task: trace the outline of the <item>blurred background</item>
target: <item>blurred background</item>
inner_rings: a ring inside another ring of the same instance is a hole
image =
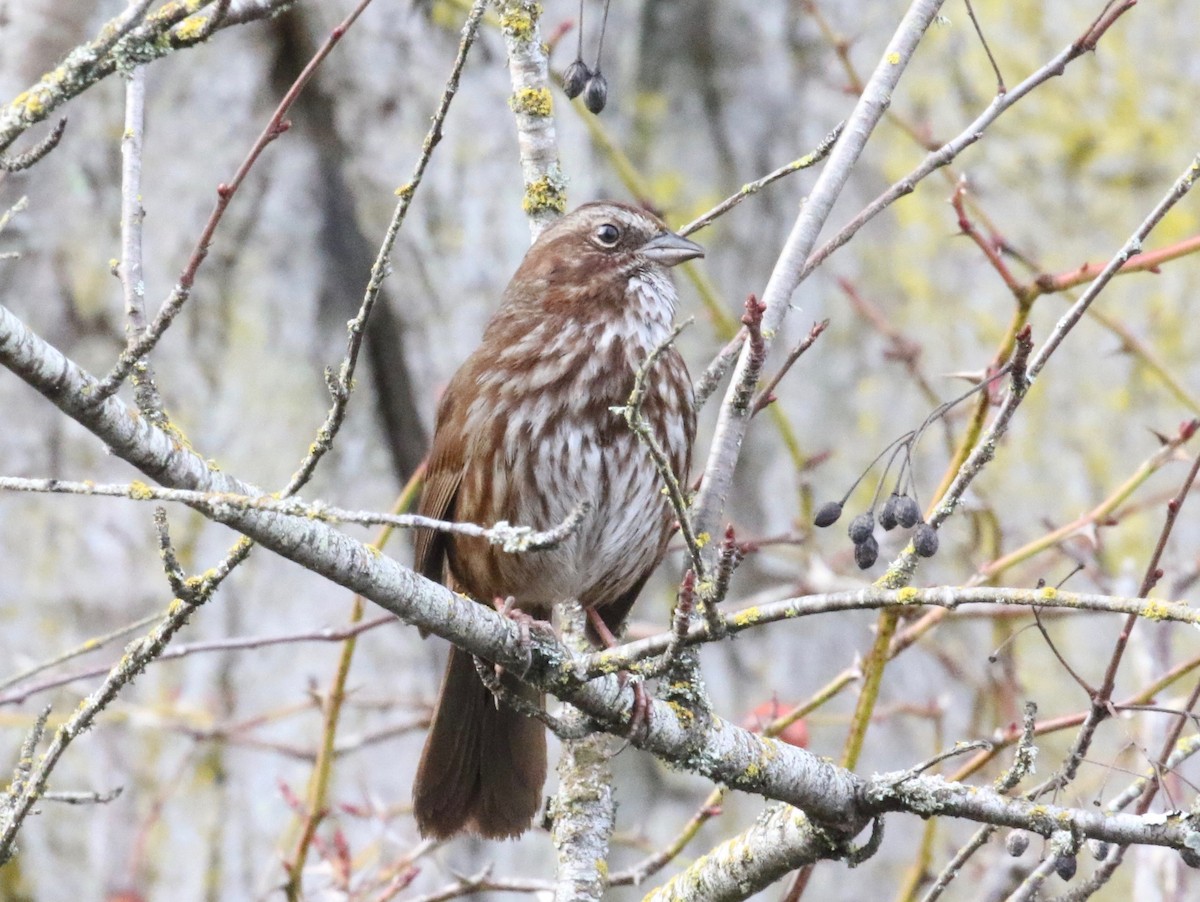
[[[973,223],[998,237],[1018,281],[1108,261],[1197,152],[1200,63],[1184,0],[1137,6],[1085,57],[1018,104],[960,158],[870,224],[801,287],[769,370],[821,318],[831,325],[780,386],[776,411],[755,421],[741,459],[729,514],[740,539],[760,543],[735,576],[729,605],[867,584],[907,539],[882,533],[880,563],[860,573],[842,525],[813,533],[813,504],[840,497],[882,448],[987,369],[1016,311],[1015,299],[947,203],[962,177]],[[323,65],[230,208],[184,312],[153,356],[170,416],[202,455],[270,492],[282,486],[306,452],[329,404],[322,371],[338,364],[398,187],[407,181],[456,51],[467,5],[459,0],[376,0]],[[340,643],[300,642],[198,653],[153,665],[66,754],[51,789],[124,793],[109,804],[81,808],[47,802],[22,830],[20,856],[0,872],[0,899],[204,900],[276,898],[321,734],[320,699],[335,675]],[[896,2],[614,2],[604,45],[609,107],[596,119],[555,92],[556,124],[571,205],[605,197],[648,202],[679,226],[761,175],[810,151],[848,112],[906,6]],[[1002,557],[1116,498],[1101,519],[987,577],[997,585],[1067,582],[1071,589],[1134,595],[1184,467],[1172,460],[1118,494],[1181,422],[1200,414],[1200,322],[1193,312],[1199,261],[1186,255],[1151,272],[1117,278],[1047,367],[991,466],[941,533],[941,552],[917,571],[917,585],[964,584]],[[423,456],[439,391],[471,348],[529,242],[502,37],[488,23],[469,61],[444,134],[400,236],[348,422],[304,495],[346,508],[386,510]],[[9,770],[38,710],[53,704],[52,725],[71,712],[137,631],[30,678],[12,680],[27,669],[169,606],[149,506],[116,500],[0,494],[0,767]],[[302,3],[271,21],[230,29],[148,67],[144,175],[146,295],[151,312],[167,297],[212,205],[293,79],[352,3]],[[0,236],[0,302],[91,372],[105,372],[125,342],[121,290],[109,267],[119,254],[122,81],[112,76],[65,106],[71,121],[61,146],[31,171],[0,176],[0,211],[29,198]],[[446,646],[394,621],[359,636],[326,816],[304,878],[307,899],[376,899],[418,846],[408,791]],[[949,619],[891,665],[858,771],[901,770],[951,745],[1008,728],[1030,698],[1046,719],[1085,710],[1089,699],[1030,625],[1033,617],[978,610]],[[826,236],[980,113],[997,83],[963,6],[954,1],[925,39],[830,221]],[[869,650],[876,616],[838,614],[770,626],[703,650],[704,675],[718,714],[748,725],[809,699]],[[695,236],[709,251],[692,273],[678,272],[682,316],[696,318],[680,343],[694,375],[724,343],[748,293],[760,293],[814,175],[804,171],[767,188]],[[181,634],[179,643],[300,635],[346,624],[352,599],[321,579],[258,549]],[[128,482],[136,474],[10,374],[0,372],[0,475]],[[8,103],[123,8],[119,1],[0,0],[0,99]],[[673,839],[712,788],[629,748],[615,759],[619,811],[610,872],[630,866]],[[975,1],[979,21],[1010,89],[1085,31],[1103,4]],[[492,877],[551,879],[554,848],[543,829],[510,844],[458,840],[420,856],[406,899],[492,866]],[[1080,807],[1107,801],[1155,756],[1170,717],[1144,712],[1105,723],[1078,781],[1055,800]],[[882,851],[861,868],[817,867],[807,898],[834,901],[903,894],[924,824],[893,815]],[[1200,652],[1193,630],[1141,622],[1115,692],[1123,699]],[[1086,680],[1099,682],[1121,620],[1084,614],[1045,618],[1057,648]],[[1145,851],[1097,899],[1186,898],[1174,854]],[[994,845],[976,856],[946,899],[1003,898],[1004,886],[1042,851],[1037,839],[1022,860]],[[237,535],[179,507],[170,520],[186,568],[200,573],[222,559]],[[1163,561],[1162,597],[1187,597],[1200,567],[1200,520],[1186,508]],[[921,499],[933,495],[974,406],[968,402],[925,437],[914,460]],[[658,881],[753,822],[764,800],[733,794]],[[806,720],[811,750],[839,758],[857,687],[854,680]],[[677,554],[639,601],[630,630],[642,635],[665,628],[679,567]],[[576,3],[546,0],[542,28],[558,72],[574,59]],[[1198,234],[1198,204],[1191,197],[1166,218],[1147,249],[1170,247]],[[1077,290],[1038,298],[1029,319],[1042,341]],[[936,873],[973,827],[946,823],[931,839]],[[1041,775],[1051,772],[1074,735],[1068,730],[1041,739]],[[1184,809],[1196,796],[1185,766],[1162,805]],[[601,4],[586,0],[585,47],[594,47]],[[1157,694],[1159,706],[1177,705],[1192,687],[1186,679]],[[854,514],[870,504],[870,478],[846,506]],[[704,410],[701,461],[719,396]],[[386,552],[408,561],[408,539],[395,537]],[[612,890],[615,900],[640,898],[646,887]]]

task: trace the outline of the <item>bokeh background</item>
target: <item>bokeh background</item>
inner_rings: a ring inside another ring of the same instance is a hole
[[[860,574],[841,526],[814,535],[806,524],[813,502],[839,497],[880,449],[988,366],[1016,305],[995,271],[959,229],[948,197],[965,177],[977,219],[1043,272],[1062,273],[1113,254],[1200,147],[1200,64],[1186,0],[1139,5],[1088,55],[1020,103],[957,161],[879,217],[800,288],[780,351],[828,316],[830,328],[779,388],[778,416],[758,419],[742,456],[729,517],[742,539],[763,541],[735,577],[730,604],[865,584],[902,546],[889,534],[875,569]],[[326,413],[323,367],[337,364],[398,186],[407,180],[454,56],[466,6],[450,0],[376,0],[321,69],[229,211],[185,312],[154,353],[160,388],[173,418],[203,455],[269,491],[284,485]],[[47,803],[22,831],[20,857],[0,872],[0,899],[272,899],[320,733],[319,697],[332,680],[340,645],[308,642],[189,655],[152,666],[71,749],[51,781],[54,790],[125,791],[115,802],[86,808]],[[679,225],[762,174],[808,152],[853,106],[851,65],[865,79],[904,10],[902,2],[614,2],[604,48],[610,103],[597,121],[556,93],[556,121],[571,205],[602,197],[649,201]],[[438,391],[471,348],[529,242],[502,37],[488,24],[468,64],[445,133],[399,239],[349,420],[306,494],[346,508],[387,509],[424,452]],[[942,533],[942,550],[917,573],[919,584],[964,584],[989,562],[1100,505],[1200,407],[1200,332],[1193,299],[1200,263],[1187,255],[1152,273],[1118,278],[1045,370],[994,462]],[[149,66],[144,175],[146,289],[151,310],[168,295],[211,206],[296,74],[351,3],[301,3],[271,22],[230,29]],[[105,372],[123,344],[122,292],[109,267],[119,250],[122,83],[114,76],[72,101],[63,145],[32,170],[0,179],[0,210],[29,198],[0,239],[0,301],[92,372]],[[148,507],[125,501],[0,494],[0,681],[169,605]],[[1088,700],[1025,616],[992,619],[977,612],[945,623],[890,667],[860,771],[902,769],[954,743],[1005,728],[1033,698],[1046,718],[1085,709]],[[352,852],[356,900],[417,846],[408,790],[445,648],[394,622],[359,637],[324,838],[328,849],[339,831]],[[830,222],[836,227],[925,156],[918,140],[941,142],[960,132],[994,96],[995,78],[960,2],[928,34]],[[869,649],[875,615],[834,615],[771,627],[704,650],[701,661],[717,712],[738,722],[773,699],[783,708],[807,699]],[[680,341],[695,374],[725,342],[714,306],[735,321],[747,293],[760,292],[813,177],[804,172],[769,187],[696,236],[709,249],[694,278],[680,273],[683,314],[697,319]],[[352,602],[343,590],[258,550],[186,628],[181,643],[304,633],[345,624]],[[1133,595],[1183,467],[1170,463],[1137,487],[1116,517],[998,575],[999,584],[1056,583],[1083,563],[1069,587]],[[0,374],[0,474],[122,482],[135,474],[11,375]],[[123,7],[118,1],[0,0],[0,99],[8,102]],[[610,870],[621,870],[671,839],[712,788],[629,748],[616,758],[619,824]],[[975,1],[976,12],[1007,83],[1014,85],[1083,32],[1102,4]],[[1143,769],[1170,719],[1142,713],[1105,724],[1080,780],[1057,799],[1081,807],[1106,800]],[[38,710],[50,703],[54,724],[100,681],[95,675],[34,692],[50,676],[100,668],[118,659],[124,638],[0,691],[0,764],[7,771]],[[493,865],[495,876],[550,877],[554,852],[545,831],[513,844],[456,841],[422,857],[407,897]],[[882,852],[855,872],[833,863],[817,868],[808,898],[841,901],[896,893],[914,859],[923,824],[893,816]],[[1141,623],[1118,685],[1121,698],[1200,650],[1193,631]],[[1085,678],[1098,681],[1120,621],[1097,615],[1047,619],[1055,643]],[[1175,856],[1143,852],[1099,898],[1183,898]],[[170,516],[185,566],[198,573],[218,562],[237,536],[181,508]],[[1186,509],[1166,555],[1162,596],[1187,597],[1200,566],[1198,518]],[[1036,860],[1038,843],[1021,861],[985,849],[947,899],[981,899]],[[763,800],[734,795],[666,874],[752,822]],[[837,758],[855,697],[854,683],[807,720],[812,750]],[[923,499],[938,484],[966,409],[926,436],[915,461]],[[633,631],[659,631],[667,623],[678,556],[638,604]],[[1199,206],[1190,198],[1166,219],[1151,242],[1162,248],[1197,234]],[[328,860],[313,855],[304,885],[309,899],[343,898]],[[1070,297],[1043,296],[1031,314],[1035,341],[1046,336]],[[575,2],[546,0],[542,34],[552,39],[578,14]],[[933,842],[935,871],[970,830],[948,823]],[[1042,741],[1043,775],[1061,758],[1067,733]],[[613,146],[645,182],[641,198],[622,177]],[[558,70],[574,58],[574,31],[552,50]],[[1176,808],[1195,798],[1186,772],[1171,788]],[[587,0],[586,46],[594,46],[600,5]],[[1168,707],[1191,688],[1185,680],[1158,697]],[[863,485],[848,506],[865,508],[872,487]],[[387,552],[409,559],[403,536]]]

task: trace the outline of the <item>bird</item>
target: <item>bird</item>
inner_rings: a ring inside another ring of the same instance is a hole
[[[542,529],[552,528],[586,502],[586,514],[567,538],[550,549],[511,554],[481,538],[427,529],[415,533],[414,569],[485,605],[506,600],[523,616],[549,621],[555,604],[574,598],[590,613],[589,636],[617,633],[645,582],[664,557],[676,520],[652,457],[614,407],[626,405],[638,371],[654,351],[660,351],[646,377],[642,412],[678,478],[687,478],[697,423],[691,381],[683,359],[670,342],[678,297],[669,268],[705,254],[701,246],[673,232],[653,213],[625,203],[602,201],[583,205],[548,226],[531,246],[509,283],[475,350],[454,374],[440,399],[418,512],[425,517],[489,525],[501,521]],[[471,654],[452,645],[412,790],[414,817],[422,836],[443,839],[465,832],[491,839],[515,838],[528,829],[541,804],[548,763],[543,723],[499,701],[481,680]],[[504,693],[542,707],[542,695],[510,672],[500,675]]]

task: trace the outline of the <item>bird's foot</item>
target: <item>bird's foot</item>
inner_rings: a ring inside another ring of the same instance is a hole
[[[633,694],[633,699],[627,736],[635,744],[640,744],[648,736],[650,722],[651,698],[641,678],[622,670],[617,675],[621,687],[631,683]],[[616,647],[619,643],[616,637],[608,627],[599,613],[593,608],[587,608],[586,612],[589,624],[597,637],[606,648]]]

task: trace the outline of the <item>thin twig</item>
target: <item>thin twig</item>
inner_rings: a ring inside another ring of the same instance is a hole
[[[273,636],[235,638],[173,645],[149,663],[164,663],[198,654],[250,650],[268,647],[313,642],[342,642],[366,632],[397,621],[392,615],[384,615],[377,618],[352,624],[342,628],[332,628]],[[105,665],[54,677],[25,688],[0,695],[0,706],[19,704],[38,694],[73,683],[100,677],[111,671],[113,665]],[[66,655],[41,665],[35,669],[8,679],[0,687],[5,688],[11,687],[48,668],[70,658]],[[119,637],[162,617],[156,614],[95,641],[105,641]],[[71,657],[94,650],[88,643],[71,652]]]
[[[746,185],[704,214],[680,228],[677,233],[685,237],[710,225],[718,218],[748,198],[772,183],[795,172],[812,167],[827,157],[841,134],[845,124],[841,122],[836,125],[811,152]]]
[[[63,137],[68,121],[64,115],[58,122],[47,136],[30,149],[16,156],[6,156],[0,153],[0,170],[8,172],[19,172],[32,167],[55,149]]]
[[[318,502],[309,504],[296,497],[281,498],[265,495],[252,496],[163,488],[140,482],[125,485],[43,479],[24,479],[13,477],[0,477],[0,490],[122,498],[143,502],[158,501],[179,502],[201,510],[219,523],[234,510],[264,510],[288,516],[334,523],[352,523],[360,525],[388,525],[400,528],[420,528],[485,539],[509,553],[543,550],[554,547],[573,534],[592,507],[590,502],[582,501],[558,524],[545,531],[501,521],[488,528],[470,523],[443,521],[418,515],[346,510]]]
[[[877,587],[803,596],[759,604],[722,614],[723,629],[733,635],[774,622],[822,614],[890,608],[905,609],[927,606],[956,610],[968,605],[981,604],[1027,608],[1038,607],[1132,615],[1155,621],[1184,623],[1200,627],[1200,610],[1184,601],[1167,601],[1087,593],[1066,592],[1052,588],[969,588],[946,586],[927,588],[908,587],[896,590]],[[582,662],[588,676],[636,669],[637,662],[664,653],[673,640],[691,647],[712,640],[704,624],[692,624],[683,639],[674,638],[671,630],[594,653]]]
[[[624,417],[629,427],[645,445],[665,486],[691,560],[691,566],[697,571],[697,578],[703,580],[706,567],[703,560],[702,545],[692,526],[688,502],[682,486],[658,440],[642,412],[649,375],[659,358],[672,344],[682,330],[692,323],[690,319],[675,327],[669,335],[653,348],[642,365],[637,370],[633,387],[626,405],[612,408],[613,412]]]
[[[812,326],[807,334],[789,353],[776,373],[763,385],[753,403],[751,410],[751,416],[759,413],[775,400],[775,390],[783,378],[794,364],[816,341],[829,326],[830,320],[826,318]]]
[[[349,335],[346,354],[336,375],[327,372],[327,380],[333,400],[327,415],[308,454],[290,479],[284,494],[292,494],[307,482],[319,461],[329,449],[346,415],[351,394],[358,357],[369,317],[390,269],[391,255],[400,230],[435,148],[442,138],[444,125],[453,99],[458,90],[461,75],[487,5],[486,0],[475,0],[462,29],[457,54],[409,181],[396,190],[398,201],[374,261],[358,314],[346,325]]]
[[[697,410],[701,409],[719,385],[720,381],[736,362],[746,337],[746,331],[744,326],[713,359],[693,385],[694,403]]]
[[[178,283],[153,320],[119,357],[117,363],[92,394],[93,403],[98,404],[112,395],[129,375],[136,363],[153,349],[188,300],[199,268],[208,254],[215,233],[232,199],[267,146],[289,129],[290,123],[284,117],[308,81],[371,0],[361,0],[341,24],[335,28],[289,89],[230,181],[217,186],[217,200],[203,228],[190,257],[179,276]]]
[[[5,151],[30,127],[50,117],[58,108],[96,83],[134,61],[145,64],[192,43],[186,35],[192,33],[188,20],[196,7],[190,2],[166,3],[149,18],[143,14],[155,0],[138,0],[103,25],[92,40],[76,47],[56,65],[49,68],[42,78],[0,109],[0,152]],[[283,11],[297,0],[244,0],[218,24],[222,28],[271,17]],[[60,138],[63,122],[55,130]]]
[[[964,0],[968,15],[987,57],[997,81],[997,95],[1003,95],[1006,91],[1005,83],[997,63],[985,37],[981,26],[976,16],[971,0]]]

